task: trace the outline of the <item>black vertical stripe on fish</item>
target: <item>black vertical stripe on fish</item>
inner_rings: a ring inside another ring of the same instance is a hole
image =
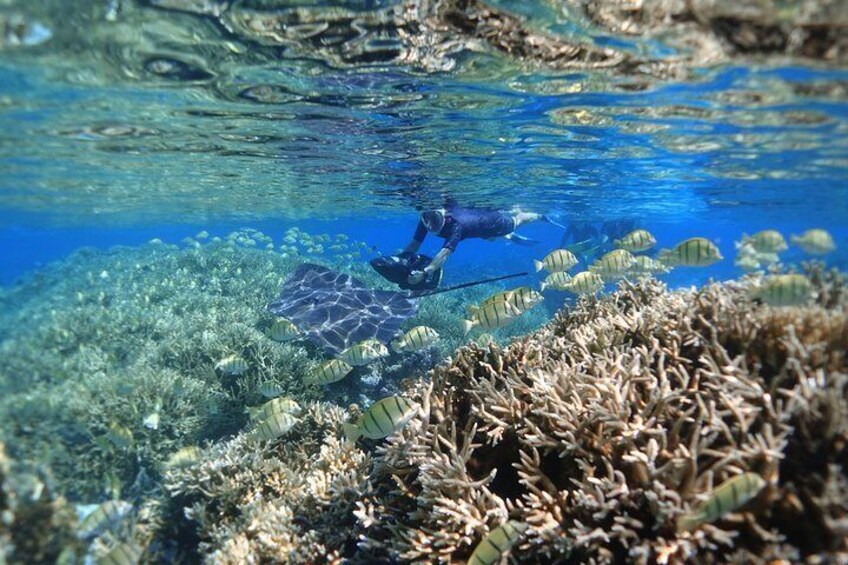
[[[387,408],[386,409],[386,404],[381,402],[379,405],[380,407],[383,411],[388,419],[388,423],[391,429],[395,421],[392,417]]]
[[[404,410],[401,406],[398,397],[393,397],[393,398],[397,407],[399,415],[398,419],[402,419],[400,417],[404,414]]]
[[[491,539],[491,534],[482,540],[484,541],[481,543],[487,543],[495,548],[495,549],[500,555],[504,555],[503,554],[507,548],[506,549],[502,548]]]
[[[378,429],[381,434],[385,434],[386,433],[383,429],[383,428],[373,412],[373,411],[369,410],[367,414],[370,415],[372,420],[374,424]]]

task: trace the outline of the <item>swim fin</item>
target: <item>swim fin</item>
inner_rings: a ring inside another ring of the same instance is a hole
[[[514,233],[511,233],[503,237],[509,241],[518,245],[529,246],[537,245],[540,241],[518,235]]]
[[[546,222],[562,229],[567,229],[562,224],[556,221],[560,219],[558,215],[544,214],[541,219]]]

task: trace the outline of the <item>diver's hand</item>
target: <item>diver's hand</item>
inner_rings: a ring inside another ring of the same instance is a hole
[[[426,275],[425,271],[421,270],[413,270],[410,274],[407,279],[408,284],[412,285],[416,285],[422,282]]]

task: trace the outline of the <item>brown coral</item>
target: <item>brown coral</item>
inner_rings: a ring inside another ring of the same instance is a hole
[[[752,303],[743,283],[713,284],[703,289],[669,292],[658,281],[642,280],[598,301],[588,298],[537,333],[502,349],[460,349],[455,361],[434,371],[432,385],[420,391],[424,415],[378,449],[372,479],[373,493],[359,501],[357,515],[365,531],[363,548],[407,561],[465,559],[487,531],[510,517],[531,524],[526,542],[516,548],[522,560],[564,559],[570,562],[666,562],[696,557],[703,562],[750,560],[761,554],[785,559],[847,551],[844,528],[848,505],[844,471],[848,461],[846,346],[848,342],[848,301],[782,310]],[[676,531],[676,519],[709,496],[712,487],[742,471],[756,471],[770,482],[766,490],[742,511],[688,533]],[[826,276],[815,279],[821,290],[839,284]]]

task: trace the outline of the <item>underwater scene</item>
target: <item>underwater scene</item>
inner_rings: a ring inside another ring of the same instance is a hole
[[[842,0],[0,0],[0,564],[507,564],[848,564],[848,2]]]

